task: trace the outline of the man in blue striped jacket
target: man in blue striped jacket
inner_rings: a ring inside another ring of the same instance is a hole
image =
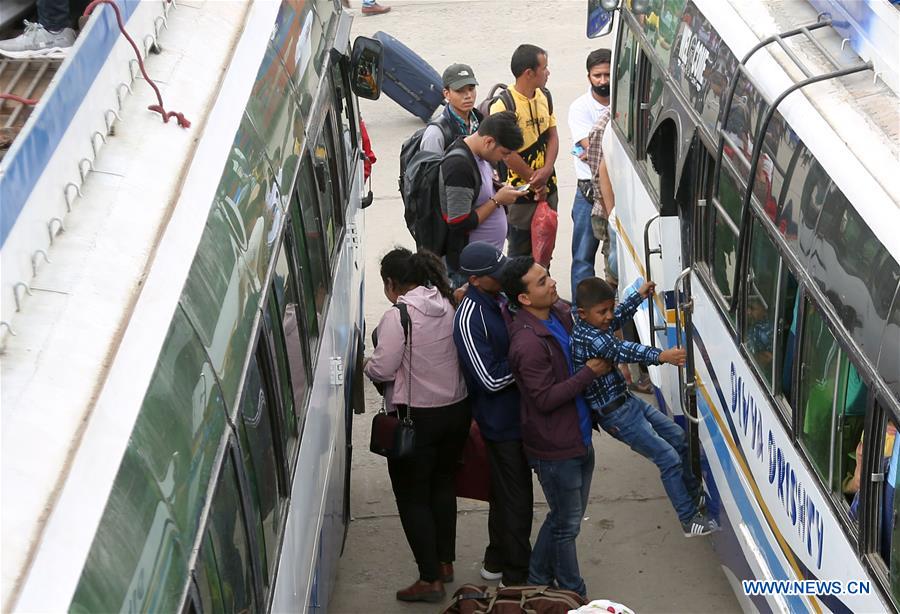
[[[509,338],[504,315],[505,303],[498,278],[506,259],[500,250],[487,242],[477,241],[467,245],[460,254],[460,269],[468,278],[468,287],[456,313],[454,325],[454,338],[467,384],[474,417],[478,424],[489,454],[491,489],[489,520],[489,541],[480,575],[487,580],[501,579],[505,585],[521,585],[527,582],[531,549],[530,542],[533,502],[531,473],[522,446],[519,392],[508,363]]]

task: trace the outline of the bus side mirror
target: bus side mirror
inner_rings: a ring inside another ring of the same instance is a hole
[[[595,38],[609,34],[611,32],[613,24],[613,12],[618,10],[619,0],[588,0],[587,33],[587,38]]]
[[[383,74],[383,47],[380,41],[362,36],[358,36],[354,42],[351,54],[351,76],[350,81],[351,89],[358,97],[377,101],[381,93]]]

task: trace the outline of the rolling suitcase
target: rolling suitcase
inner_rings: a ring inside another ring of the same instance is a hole
[[[374,38],[380,41],[384,48],[384,72],[383,91],[389,97],[411,113],[427,123],[443,101],[442,82],[440,75],[418,55],[395,38],[380,31],[374,34]]]

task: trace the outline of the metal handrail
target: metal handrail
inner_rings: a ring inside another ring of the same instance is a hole
[[[650,278],[650,257],[655,254],[662,255],[662,248],[660,244],[655,249],[650,249],[649,244],[649,233],[650,225],[662,216],[656,215],[648,220],[644,226],[643,237],[644,260],[645,266],[645,282]],[[651,296],[651,298],[648,303],[648,316],[650,343],[651,347],[656,348],[656,332],[659,330],[665,330],[665,327],[658,327],[654,326],[654,318],[655,306]]]
[[[675,300],[675,323],[676,333],[675,338],[676,348],[682,348],[681,337],[682,333],[681,318],[680,314],[683,307],[688,306],[689,303],[680,303],[681,289],[685,281],[692,271],[691,267],[687,267],[677,277],[673,288]],[[693,384],[686,381],[686,377],[684,375],[685,367],[678,367],[678,374],[679,396],[682,407],[682,413],[688,420],[695,424],[701,424],[699,416],[692,416],[687,410],[686,395],[686,391],[692,388]],[[685,347],[687,344],[687,333],[685,330]]]

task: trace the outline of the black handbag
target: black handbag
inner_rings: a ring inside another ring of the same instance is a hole
[[[411,455],[415,448],[415,427],[411,418],[409,405],[398,405],[398,412],[387,412],[383,401],[381,410],[373,417],[370,441],[370,451],[390,459],[400,459]],[[400,310],[406,345],[409,354],[408,373],[408,400],[411,400],[411,371],[412,359],[411,326],[405,305],[397,305]],[[405,409],[405,417],[400,415]]]

